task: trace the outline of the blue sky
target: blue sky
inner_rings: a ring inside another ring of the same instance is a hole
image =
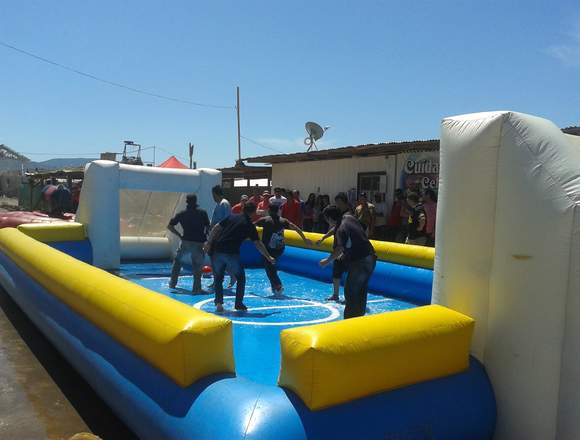
[[[303,151],[304,123],[309,119],[331,127],[319,147],[328,147],[402,140],[438,138],[440,119],[451,114],[506,109],[541,115],[561,126],[580,125],[580,9],[577,1],[442,1],[438,2],[334,1],[210,1],[99,1],[24,1],[0,3],[0,41],[88,73],[146,91],[203,103],[232,106],[228,109],[205,108],[158,99],[102,84],[0,46],[0,142],[27,154],[36,161],[70,154],[88,158],[101,151],[120,151],[124,139],[164,148],[156,152],[158,163],[171,152],[185,158],[187,141],[196,143],[198,166],[232,166],[236,157],[235,86],[241,87],[242,134],[272,149],[242,141],[242,156]],[[144,159],[152,160],[149,150]]]

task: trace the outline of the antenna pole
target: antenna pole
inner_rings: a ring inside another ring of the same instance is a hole
[[[237,115],[237,130],[238,152],[238,162],[242,163],[241,162],[241,144],[240,123],[240,95],[239,86],[236,87],[237,103],[236,107]]]

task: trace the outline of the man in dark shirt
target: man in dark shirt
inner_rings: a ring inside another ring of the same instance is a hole
[[[409,207],[410,214],[408,218],[408,233],[406,241],[406,244],[420,245],[424,246],[427,242],[426,225],[426,217],[424,208],[420,201],[418,194],[414,193],[409,193],[406,200]]]
[[[262,242],[266,248],[267,252],[273,257],[277,259],[283,254],[285,246],[284,237],[284,229],[291,229],[297,232],[305,243],[310,245],[311,241],[305,237],[304,232],[297,226],[285,218],[279,216],[279,205],[271,205],[269,208],[269,216],[264,217],[256,221],[254,224],[263,228],[262,237]],[[265,259],[265,270],[271,284],[272,293],[276,296],[281,296],[283,289],[282,284],[277,272],[276,266]]]
[[[332,273],[333,285],[333,294],[325,300],[329,301],[340,302],[340,285],[342,277],[346,270],[345,266],[343,263],[342,258],[338,258],[333,261]],[[348,201],[347,193],[341,192],[335,196],[335,204],[343,216],[346,213],[352,213],[352,209]],[[315,243],[319,245],[326,239],[335,234],[335,226],[329,226],[328,232],[324,234],[322,238]],[[336,243],[333,243],[333,250],[336,246]]]
[[[244,240],[249,239],[253,242],[257,249],[269,263],[274,264],[275,260],[268,252],[260,240],[255,226],[252,222],[251,217],[256,211],[256,204],[247,201],[243,209],[243,213],[238,215],[231,215],[223,220],[214,227],[204,248],[211,255],[214,276],[215,302],[217,312],[223,312],[223,280],[226,270],[237,278],[235,308],[237,310],[244,311],[248,308],[242,303],[245,291],[245,272],[240,260],[240,248]]]
[[[326,258],[320,261],[320,266],[325,267],[337,258],[341,258],[347,274],[344,291],[345,303],[344,318],[363,316],[366,312],[366,307],[368,288],[368,283],[376,264],[376,257],[372,246],[360,222],[350,213],[342,214],[340,209],[335,206],[330,206],[324,209],[324,215],[331,226],[335,228],[335,234],[334,239],[335,247],[332,253]]]
[[[186,197],[186,209],[180,212],[171,219],[167,228],[171,232],[179,237],[181,241],[173,263],[169,288],[175,288],[176,287],[182,264],[181,261],[184,255],[188,253],[191,254],[192,269],[194,280],[192,289],[193,293],[204,293],[201,286],[201,269],[203,265],[204,254],[203,247],[206,240],[208,229],[210,225],[209,219],[206,211],[197,207],[197,195],[191,194]],[[183,232],[182,234],[174,227],[179,224]]]

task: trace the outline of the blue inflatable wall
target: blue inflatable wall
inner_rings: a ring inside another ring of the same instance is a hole
[[[369,289],[374,292],[420,305],[430,304],[433,279],[433,270],[407,266],[381,261],[377,261],[377,265],[369,283]],[[279,270],[331,283],[332,279],[332,266],[321,268],[318,262],[327,256],[328,252],[318,251],[290,246],[286,246],[284,253],[277,261]],[[247,241],[243,243],[241,251],[242,261],[246,267],[263,267],[263,258],[251,242]]]

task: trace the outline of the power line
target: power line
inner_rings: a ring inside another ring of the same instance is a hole
[[[91,79],[112,86],[128,90],[137,93],[157,98],[201,107],[221,109],[234,109],[234,106],[230,106],[210,104],[192,101],[185,99],[177,98],[159,94],[147,91],[122,84],[102,78],[97,76],[62,64],[48,59],[19,48],[4,42],[0,41],[0,45],[7,48],[38,60]]]
[[[243,139],[263,148],[282,154],[287,154],[286,152],[276,149],[272,147],[267,146],[258,142],[254,140],[244,136],[239,136]]]

